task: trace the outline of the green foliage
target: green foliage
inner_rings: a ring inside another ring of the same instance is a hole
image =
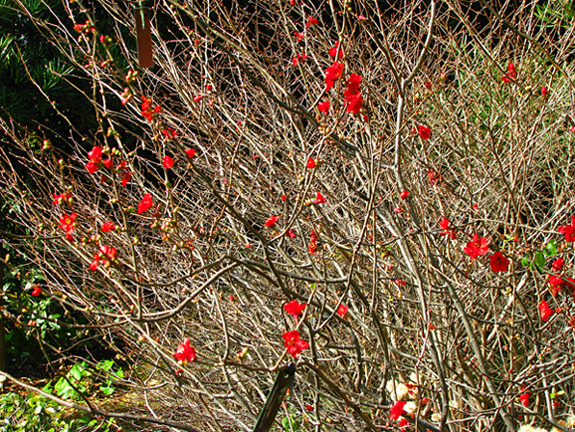
[[[85,416],[72,416],[63,406],[43,396],[34,393],[24,396],[17,393],[6,393],[0,396],[0,432],[55,432],[90,431],[97,430],[108,432],[117,428],[112,428],[114,421],[105,419],[100,420]],[[51,392],[49,383],[42,391]]]

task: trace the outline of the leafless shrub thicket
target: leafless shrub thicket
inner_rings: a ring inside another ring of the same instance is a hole
[[[118,383],[139,398],[131,413],[203,431],[252,430],[279,366],[293,360],[297,368],[293,392],[277,416],[278,423],[292,415],[292,430],[396,430],[407,421],[406,430],[458,431],[517,430],[524,424],[569,431],[575,390],[573,289],[569,281],[574,256],[569,231],[573,209],[573,25],[570,19],[552,20],[562,3],[506,5],[496,2],[406,1],[391,7],[372,1],[337,2],[279,1],[233,2],[156,0],[151,10],[155,66],[130,80],[123,62],[138,70],[136,53],[127,48],[127,37],[135,38],[133,13],[127,2],[100,0],[95,5],[66,1],[72,19],[57,26],[38,25],[92,83],[93,92],[85,95],[100,126],[90,136],[81,136],[70,123],[70,135],[40,143],[50,124],[34,135],[6,123],[2,178],[4,192],[20,203],[18,221],[30,229],[31,237],[15,240],[45,271],[44,293],[85,314],[110,344],[115,340],[132,373]],[[351,74],[360,75],[361,111],[351,113],[344,93]],[[295,359],[286,351],[282,334],[296,329],[309,346]],[[86,166],[93,146],[100,147],[113,166],[90,174]],[[190,338],[198,359],[183,366],[173,356],[183,339]],[[103,44],[95,10],[116,22],[111,44]],[[344,69],[326,92],[326,71],[337,60]],[[296,321],[283,306],[294,300],[307,305]],[[77,213],[70,241],[59,218]],[[406,401],[402,418],[390,418],[390,410],[400,398]],[[133,211],[148,193],[154,205],[140,214]],[[117,260],[108,259],[102,245],[117,249]],[[475,233],[489,244],[468,245]],[[112,222],[119,229],[101,232],[105,222]],[[166,154],[176,161],[171,169],[163,165]],[[70,194],[58,203],[53,205],[53,194]],[[317,108],[327,100],[331,106],[326,114]]]

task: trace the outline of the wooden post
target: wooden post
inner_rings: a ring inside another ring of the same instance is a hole
[[[145,68],[149,68],[154,65],[153,61],[152,48],[151,31],[149,13],[149,9],[144,6],[144,1],[141,1],[139,7],[135,10],[135,14],[138,48],[138,55],[140,67]]]

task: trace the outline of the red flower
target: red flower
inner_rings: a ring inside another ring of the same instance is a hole
[[[142,214],[143,213],[152,207],[153,203],[152,197],[151,194],[145,194],[138,206],[138,211],[137,209],[138,214]]]
[[[314,160],[311,158],[309,158],[307,164],[306,163],[306,168],[311,169],[315,168],[316,164]]]
[[[92,150],[88,153],[88,157],[90,161],[96,164],[102,161],[102,151],[100,147],[98,146],[94,146]]]
[[[297,320],[307,305],[305,303],[299,304],[296,300],[292,300],[292,301],[284,305],[284,308],[286,312],[294,317],[294,320],[298,321]]]
[[[551,291],[554,297],[555,296],[556,296],[558,292],[562,289],[564,282],[562,278],[555,275],[553,275],[549,278],[549,282],[551,286]]]
[[[86,166],[87,169],[90,174],[93,174],[99,170],[99,167],[95,163],[90,161],[90,162],[87,163]]]
[[[297,358],[301,352],[305,349],[309,348],[309,342],[300,339],[300,335],[298,331],[294,329],[294,331],[287,332],[282,335],[284,341],[284,345],[287,349],[290,355],[291,355],[295,358]]]
[[[305,410],[309,412],[313,411],[314,408],[312,407],[314,406],[308,405],[305,408]]]
[[[123,170],[121,175],[122,177],[122,185],[124,188],[131,179],[131,177],[132,173],[126,170]]]
[[[313,17],[309,17],[308,20],[307,24],[306,22],[306,27],[309,28],[312,26],[310,25],[316,25],[318,24],[318,20],[317,19]]]
[[[344,99],[347,106],[346,111],[352,113],[358,113],[362,107],[363,99],[359,89],[359,86],[362,79],[361,76],[352,73],[349,78],[347,84],[347,88],[344,94]]]
[[[427,171],[428,181],[429,179],[430,184],[435,185],[440,183],[442,179],[441,174],[437,171],[432,169]]]
[[[302,33],[294,32],[294,36],[296,36],[298,44],[304,37],[304,34]]]
[[[312,202],[315,204],[322,204],[327,202],[325,198],[322,196],[320,192],[317,192],[317,194],[315,200]]]
[[[282,202],[285,202],[287,199],[287,197],[284,193],[281,197]]]
[[[538,306],[540,312],[540,316],[543,321],[546,322],[551,316],[554,312],[554,310],[550,308],[547,302],[545,301],[541,301]]]
[[[190,159],[193,158],[196,152],[195,149],[188,148],[190,149],[186,149],[185,152],[186,154]]]
[[[553,262],[552,266],[553,270],[558,272],[563,269],[564,264],[564,260],[560,257],[555,261]]]
[[[308,250],[311,255],[315,254],[318,248],[317,241],[318,241],[318,237],[314,229],[310,234],[310,242],[308,246]]]
[[[70,201],[71,198],[69,194],[65,193],[61,194],[58,195],[54,194],[53,195],[54,200],[53,203],[55,205],[61,205],[63,201],[65,203],[66,203]]]
[[[142,96],[141,113],[150,123],[154,120],[155,114],[161,111],[161,107],[158,106],[152,107],[152,100],[147,98],[144,96]]]
[[[329,101],[326,101],[319,103],[318,106],[319,111],[325,114],[327,114],[329,111],[330,107],[330,103]]]
[[[403,416],[399,422],[399,426],[402,430],[406,427],[408,426],[408,422],[406,418],[404,417]]]
[[[343,71],[343,64],[336,62],[334,62],[331,66],[327,68],[325,73],[326,91],[328,91],[333,87],[335,82],[341,75]]]
[[[428,140],[430,138],[431,130],[430,128],[426,126],[425,126],[422,125],[418,126],[418,133],[420,137],[424,140]]]
[[[508,73],[502,77],[502,81],[505,83],[509,83],[511,81],[516,79],[517,77],[517,72],[515,67],[512,63],[508,63]]]
[[[104,165],[107,169],[112,169],[114,165],[113,164],[113,160],[110,158],[103,161]]]
[[[424,83],[425,88],[427,89],[431,89],[432,85],[433,84],[429,81],[428,81]]]
[[[571,225],[561,226],[559,227],[558,231],[560,234],[564,234],[566,242],[574,242],[575,240],[575,216],[573,216],[572,219]]]
[[[31,295],[37,297],[41,295],[42,293],[42,291],[39,285],[35,285],[32,290]]]
[[[529,398],[531,395],[531,393],[529,392],[524,392],[526,393],[522,393],[519,398],[520,402],[526,407],[528,407],[530,403]]]
[[[174,163],[174,159],[168,155],[165,155],[163,159],[163,164],[164,168],[169,169],[173,167]]]
[[[541,89],[541,94],[543,97],[544,98],[548,95],[549,91],[547,87],[545,86],[544,85]]]
[[[489,248],[488,243],[489,245],[487,238],[483,237],[479,238],[479,236],[476,232],[473,236],[472,241],[468,242],[464,250],[465,253],[469,255],[473,259],[479,258],[477,256],[483,255],[487,253]]]
[[[302,62],[306,60],[308,56],[305,53],[300,55],[299,53],[296,53],[296,58],[295,56],[292,60],[293,65],[296,66],[300,60]]]
[[[89,266],[90,270],[95,271],[98,269],[100,257],[100,254],[95,254],[94,257],[94,259]]]
[[[112,222],[105,222],[102,226],[101,230],[103,231],[101,232],[106,232],[114,230],[118,229],[117,228],[117,226]]]
[[[59,219],[60,224],[59,227],[60,228],[66,232],[66,238],[69,242],[73,240],[72,233],[74,231],[75,227],[75,220],[77,216],[77,214],[72,212],[69,216],[65,214],[61,215]]]
[[[406,285],[407,282],[405,280],[395,279],[395,284],[397,284],[397,285],[402,287]]]
[[[490,259],[490,264],[492,271],[497,272],[507,272],[510,261],[499,251],[487,257]]]
[[[402,208],[398,207],[393,207],[392,211],[396,213],[401,213],[403,211]]]
[[[338,54],[338,51],[339,43],[338,41],[335,42],[335,46],[330,49],[329,52],[330,57],[335,58],[337,54],[338,59],[341,59],[343,56],[343,51],[341,50],[340,49]]]
[[[338,309],[336,313],[342,317],[343,318],[344,318],[348,311],[349,307],[346,305],[341,304]]]
[[[297,237],[296,232],[290,229],[287,231],[287,235],[291,238],[293,238]]]
[[[440,226],[444,231],[440,233],[440,236],[444,236],[446,235],[450,236],[453,240],[457,238],[457,234],[450,226],[450,221],[445,218],[443,218],[440,222]]]
[[[403,190],[400,194],[400,198],[403,199],[405,199],[410,196],[410,194],[407,190]]]
[[[394,406],[390,409],[390,412],[389,417],[392,419],[396,420],[401,416],[405,414],[404,407],[406,403],[406,401],[397,401]]]
[[[205,97],[202,95],[197,95],[193,98],[194,102],[199,102]]]
[[[165,137],[167,139],[173,139],[176,135],[177,137],[178,133],[175,129],[171,127],[169,127],[162,129],[162,133]]]
[[[265,226],[269,228],[274,228],[276,223],[279,219],[279,216],[272,216],[268,218],[265,223]]]
[[[177,350],[173,357],[178,360],[185,365],[189,362],[195,362],[196,358],[195,348],[189,345],[191,342],[189,338],[185,338],[182,343],[178,344]]]

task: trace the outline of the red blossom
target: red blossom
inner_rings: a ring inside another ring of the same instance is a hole
[[[153,203],[153,200],[151,194],[145,194],[138,206],[138,211],[137,209],[138,214],[142,214],[143,213],[152,207]]]
[[[276,223],[279,219],[279,216],[272,216],[268,218],[265,223],[265,226],[269,228],[274,228]]]
[[[196,103],[200,102],[204,97],[204,95],[196,95],[193,99]]]
[[[330,103],[329,101],[326,101],[319,103],[318,106],[319,111],[325,114],[327,114],[329,111],[330,107]]]
[[[493,272],[507,272],[510,261],[499,251],[487,257],[490,259],[490,265]]]
[[[407,282],[404,280],[399,279],[395,279],[394,282],[397,285],[402,287],[406,285]]]
[[[508,73],[501,78],[504,83],[508,83],[517,78],[517,72],[515,67],[512,63],[508,63]]]
[[[547,87],[545,86],[544,85],[541,89],[541,94],[543,97],[544,98],[548,95],[549,91]]]
[[[306,168],[311,169],[315,168],[316,164],[314,160],[311,158],[309,158],[307,164],[306,163]]]
[[[165,169],[170,169],[172,168],[174,164],[174,160],[171,156],[167,155],[165,155],[162,163]]]
[[[100,254],[96,254],[95,253],[94,258],[89,267],[91,269],[89,270],[95,271],[98,269],[100,257]]]
[[[296,58],[295,56],[292,60],[292,63],[295,67],[300,61],[303,62],[309,57],[305,53],[300,55],[299,53],[296,53]]]
[[[554,311],[554,310],[550,308],[547,302],[543,300],[543,301],[540,302],[538,306],[540,314],[541,319],[545,322],[553,315]]]
[[[392,419],[396,420],[401,416],[405,414],[404,407],[406,403],[406,401],[397,401],[394,406],[390,409],[390,412],[389,417]]]
[[[338,41],[335,42],[335,46],[330,49],[329,52],[330,57],[335,58],[337,54],[337,58],[340,59],[343,57],[343,52],[340,48],[339,53],[338,52],[339,43]]]
[[[359,89],[360,84],[362,79],[361,76],[352,73],[349,78],[347,84],[347,88],[344,94],[344,99],[347,106],[346,111],[352,113],[358,113],[362,107],[363,99]]]
[[[195,149],[189,148],[190,149],[186,149],[185,152],[186,154],[190,159],[194,157],[196,152]]]
[[[399,422],[399,426],[401,429],[402,430],[408,426],[408,422],[406,418],[404,417],[403,416]]]
[[[302,33],[294,32],[294,35],[297,39],[298,44],[304,37],[304,33]]]
[[[287,235],[291,238],[293,238],[297,237],[296,232],[290,229],[287,231]]]
[[[564,283],[564,280],[560,277],[555,275],[551,275],[549,279],[549,282],[551,286],[551,291],[554,297],[555,297],[562,288]]]
[[[552,267],[553,270],[558,272],[562,270],[564,266],[564,262],[563,258],[559,257],[558,259],[553,262]]]
[[[531,393],[529,392],[524,392],[526,393],[522,393],[519,397],[520,402],[526,407],[528,407],[530,403],[529,398],[531,395]]]
[[[313,411],[314,408],[312,407],[314,406],[308,405],[305,408],[305,410],[309,412]]]
[[[118,227],[112,222],[105,222],[102,226],[101,230],[103,231],[101,232],[106,232],[116,230]]]
[[[307,24],[306,22],[306,27],[309,28],[313,25],[317,25],[318,24],[318,20],[315,18],[310,16],[308,19]]]
[[[53,194],[54,201],[53,202],[54,205],[60,205],[63,203],[67,203],[71,200],[71,196],[70,195],[66,193],[61,193],[63,194]]]
[[[284,345],[287,349],[290,355],[291,355],[295,358],[297,358],[301,352],[305,349],[309,348],[309,342],[300,339],[300,335],[298,331],[294,329],[294,331],[287,332],[282,335],[284,341]]]
[[[325,198],[324,198],[320,192],[317,192],[317,194],[315,200],[312,202],[315,204],[322,204],[327,202]]]
[[[336,313],[342,317],[343,319],[347,313],[349,309],[350,308],[346,305],[341,304],[337,310]]]
[[[155,115],[155,114],[160,112],[161,111],[161,107],[152,105],[152,100],[147,98],[144,96],[142,96],[141,111],[142,116],[143,116],[150,122],[154,121]]]
[[[284,305],[284,310],[289,314],[293,316],[294,320],[298,321],[297,320],[307,305],[305,303],[299,304],[296,300],[292,300],[292,301]]]
[[[418,133],[420,137],[424,140],[428,140],[430,138],[431,130],[428,126],[420,125],[418,127]]]
[[[336,80],[342,75],[343,69],[343,64],[338,62],[334,62],[331,66],[326,69],[325,75],[326,91],[328,91],[333,87]]]
[[[38,284],[34,286],[31,292],[31,295],[37,297],[41,295],[42,293],[42,291]]]
[[[439,184],[441,182],[442,178],[441,174],[437,171],[432,169],[427,171],[428,181],[429,179],[430,184],[435,185]]]
[[[473,259],[477,258],[481,255],[487,254],[489,247],[489,241],[484,237],[479,238],[479,236],[476,232],[473,236],[472,241],[468,242],[464,249],[464,253],[468,255]]]
[[[196,355],[195,348],[190,345],[191,341],[189,338],[185,338],[182,343],[178,344],[177,350],[173,357],[183,364],[185,365],[189,362],[194,362],[196,359]]]
[[[575,216],[572,217],[571,225],[561,226],[559,227],[558,231],[560,234],[564,234],[566,242],[574,242],[575,240]]]
[[[94,146],[92,150],[87,153],[88,157],[90,161],[96,164],[102,161],[102,151],[100,147],[98,146]]]
[[[178,135],[178,133],[175,129],[171,127],[169,127],[162,129],[161,132],[165,137],[167,139],[171,139],[176,138],[174,137]]]
[[[395,213],[400,213],[404,210],[400,207],[393,207],[392,210]]]
[[[285,202],[287,199],[287,197],[284,193],[281,197],[282,202]]]
[[[308,250],[311,255],[315,254],[318,248],[317,242],[319,238],[318,237],[314,229],[310,234],[310,242],[308,246]]]
[[[450,226],[450,221],[445,218],[443,218],[440,222],[440,226],[443,230],[444,231],[440,232],[440,236],[443,236],[448,235],[452,240],[456,240],[457,234]]]
[[[400,198],[403,199],[405,199],[410,196],[410,194],[407,190],[403,190],[400,194]]]
[[[69,242],[73,240],[72,233],[75,228],[75,220],[78,214],[72,213],[69,215],[64,214],[60,216],[59,220],[60,224],[59,227],[66,232],[66,238]]]
[[[91,161],[86,164],[86,168],[90,174],[92,174],[96,173],[99,169],[98,165]]]

